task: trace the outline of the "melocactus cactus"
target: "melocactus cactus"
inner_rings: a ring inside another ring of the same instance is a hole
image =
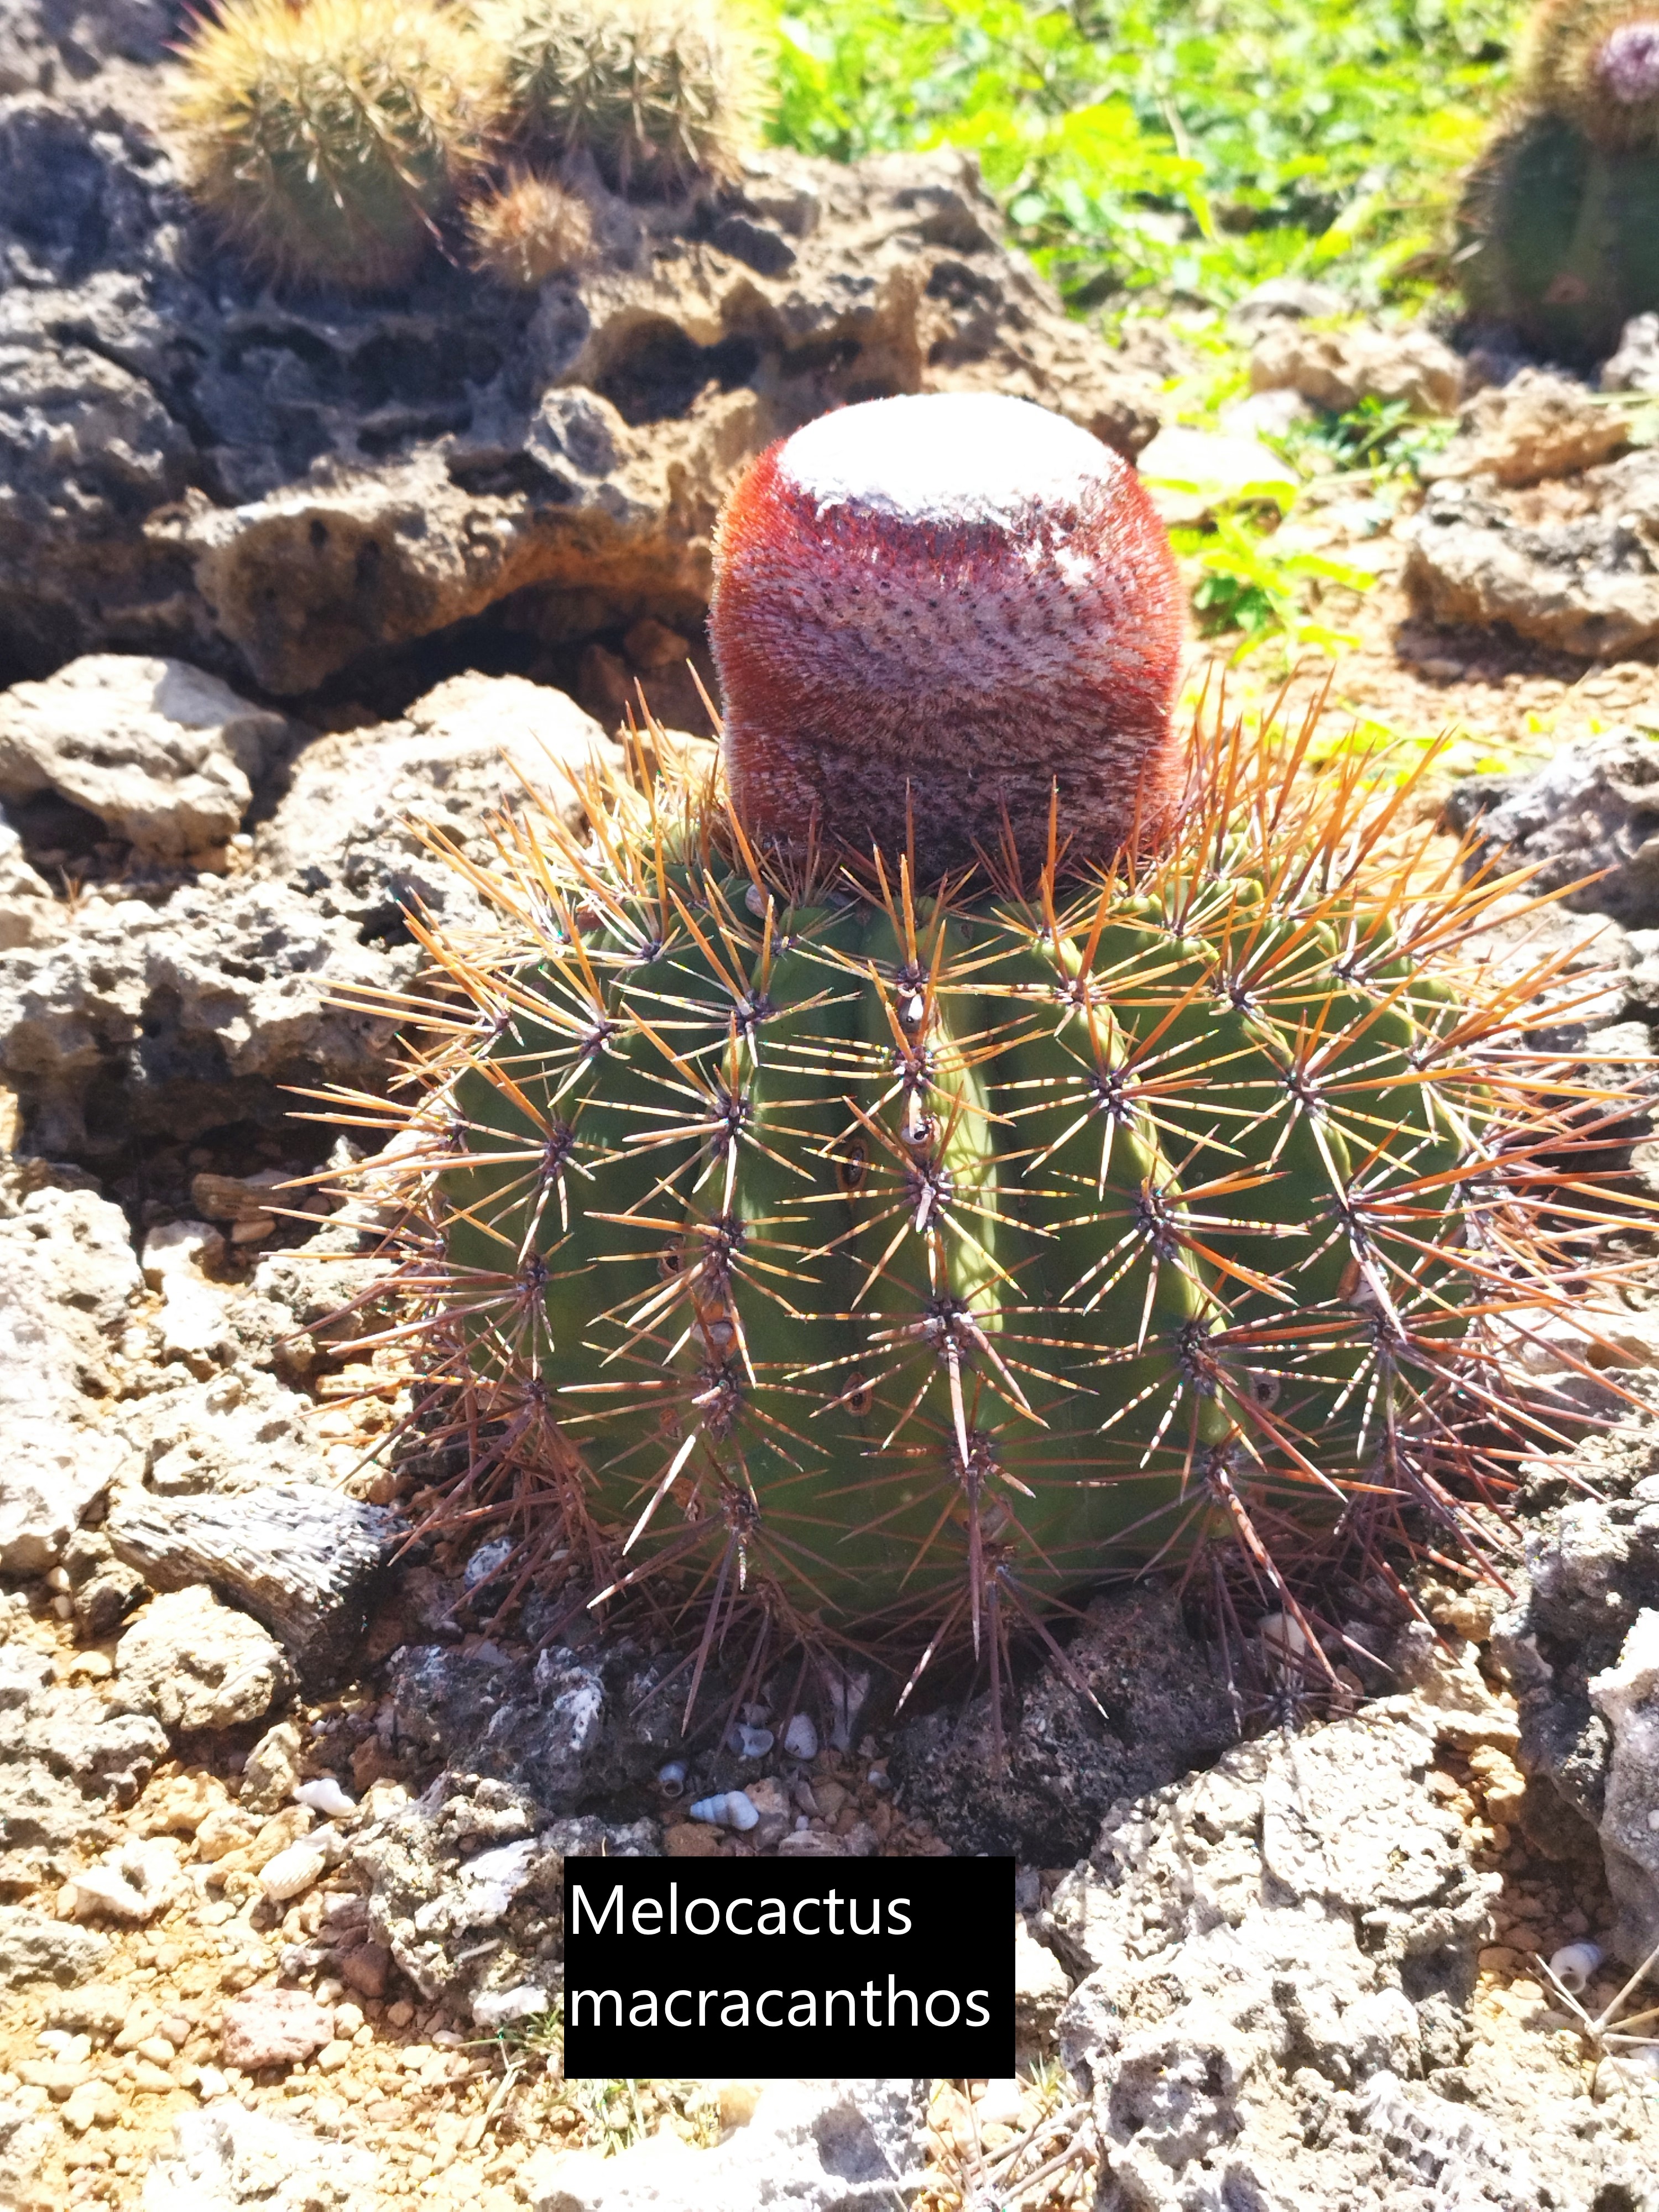
[[[495,51],[500,94],[509,129],[529,152],[560,159],[589,154],[609,185],[623,193],[665,194],[683,190],[699,179],[731,173],[748,122],[745,57],[732,27],[708,0],[482,0],[477,15]]]
[[[1458,258],[1466,297],[1475,312],[1504,321],[1550,356],[1586,367],[1610,354],[1626,320],[1659,306],[1659,0],[1546,0],[1529,27],[1520,79],[1522,97],[1471,174],[1460,216],[1462,246]]]
[[[1281,749],[1218,731],[1175,753],[1168,717],[1176,659],[1168,559],[1114,457],[1018,402],[880,401],[807,428],[756,463],[721,528],[715,633],[732,703],[730,811],[708,793],[591,789],[589,839],[536,817],[502,827],[499,869],[471,871],[499,916],[498,940],[426,938],[447,981],[401,1149],[373,1173],[409,1192],[406,1333],[423,1344],[417,1419],[465,1448],[434,1510],[446,1527],[520,1539],[493,1587],[509,1601],[535,1576],[569,1580],[575,1607],[643,1587],[702,1617],[690,1692],[744,1592],[768,1634],[883,1636],[920,1654],[960,1633],[1002,1665],[1008,1630],[1099,1580],[1233,1543],[1276,1609],[1308,1618],[1276,1561],[1339,1519],[1368,1541],[1415,1516],[1437,1547],[1480,1541],[1469,1501],[1501,1502],[1518,1452],[1559,1439],[1571,1403],[1526,1373],[1528,1342],[1583,1293],[1599,1206],[1577,1165],[1569,1125],[1591,1098],[1521,1047],[1537,978],[1479,986],[1457,951],[1499,889],[1449,864],[1425,878],[1405,830],[1411,791],[1368,801],[1357,765],[1306,774],[1308,733]]]
[[[375,288],[407,278],[434,234],[434,219],[452,204],[459,181],[481,163],[490,110],[480,82],[480,52],[462,20],[416,0],[222,0],[216,14],[198,21],[184,51],[185,84],[178,106],[192,191],[249,258],[282,277],[350,287]]]

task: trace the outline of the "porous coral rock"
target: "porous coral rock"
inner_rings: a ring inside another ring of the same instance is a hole
[[[99,653],[76,660],[44,682],[19,684],[0,696],[0,799],[11,805],[50,790],[98,817],[141,859],[176,861],[190,853],[221,846],[239,830],[266,758],[284,743],[289,730],[284,718],[240,698],[223,683],[179,660]]]

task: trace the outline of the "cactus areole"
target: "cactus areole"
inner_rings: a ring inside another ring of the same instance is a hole
[[[1573,1413],[1521,1358],[1544,1319],[1584,1298],[1595,1190],[1550,1215],[1593,1089],[1524,1052],[1538,977],[1474,988],[1457,949],[1498,890],[1450,858],[1425,877],[1408,848],[1412,786],[1376,798],[1354,760],[1309,774],[1305,745],[1220,728],[1177,748],[1169,725],[1177,633],[1170,556],[1130,471],[1082,431],[1016,401],[934,398],[849,408],[762,457],[723,521],[715,620],[733,805],[675,787],[592,788],[586,834],[534,817],[503,825],[498,867],[462,864],[497,909],[497,939],[424,937],[449,978],[406,1134],[391,1165],[416,1200],[405,1240],[427,1430],[447,1419],[465,1460],[432,1507],[438,1526],[512,1538],[484,1588],[509,1602],[538,1577],[568,1582],[576,1607],[638,1589],[702,1623],[692,1686],[738,1598],[807,1638],[847,1628],[926,1651],[955,1635],[981,1648],[1108,1575],[1194,1559],[1224,1540],[1273,1606],[1296,1605],[1277,1563],[1314,1528],[1421,1529],[1440,1551],[1482,1542],[1522,1450],[1550,1447]]]
[[[1165,533],[1133,468],[1086,431],[1024,400],[966,394],[901,398],[864,404],[821,417],[760,458],[728,504],[718,536],[710,634],[723,687],[727,768],[733,802],[744,823],[763,836],[799,841],[810,828],[865,858],[875,844],[896,859],[910,837],[922,878],[1000,849],[1006,813],[1029,866],[1041,865],[1053,786],[1073,855],[1106,860],[1140,825],[1145,835],[1168,817],[1183,769],[1183,750],[1170,729],[1182,634],[1182,592]]]

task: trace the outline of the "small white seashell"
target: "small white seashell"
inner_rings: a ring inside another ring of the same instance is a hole
[[[807,1760],[814,1757],[818,1748],[817,1731],[811,1717],[805,1713],[797,1713],[791,1718],[783,1740],[783,1747],[787,1753],[798,1759]]]
[[[1309,1649],[1309,1639],[1300,1624],[1292,1616],[1280,1613],[1265,1616],[1259,1624],[1257,1632],[1269,1662],[1284,1667],[1300,1660]]]
[[[744,1791],[733,1790],[697,1802],[690,1808],[690,1817],[695,1820],[712,1825],[725,1826],[741,1832],[748,1832],[758,1824],[760,1814]]]
[[[1551,1971],[1564,1988],[1575,1995],[1583,1990],[1602,1960],[1604,1955],[1600,1947],[1590,1942],[1580,1942],[1561,1948],[1553,1955],[1549,1962]]]
[[[672,1799],[683,1794],[686,1785],[687,1766],[684,1760],[672,1760],[665,1764],[658,1771],[657,1782],[664,1796]]]
[[[764,1756],[772,1747],[775,1740],[771,1730],[738,1723],[734,1725],[727,1734],[727,1747],[745,1759],[757,1759]]]
[[[334,1776],[325,1776],[295,1784],[292,1792],[293,1798],[328,1819],[341,1816],[356,1810],[356,1802],[345,1793]]]

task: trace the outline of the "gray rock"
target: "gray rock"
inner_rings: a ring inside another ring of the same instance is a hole
[[[1089,1846],[1105,1808],[1118,1798],[1139,1795],[1212,1758],[1236,1737],[1236,1726],[1224,1687],[1187,1632],[1175,1592],[1151,1583],[1095,1601],[1067,1651],[1070,1665],[1105,1710],[1104,1720],[1050,1661],[1005,1708],[1006,1755],[997,1759],[988,1695],[976,1699],[958,1720],[951,1710],[924,1715],[901,1729],[891,1759],[900,1804],[928,1820],[958,1854],[1011,1852],[1040,1867],[1067,1864]]]
[[[58,83],[78,83],[106,63],[120,60],[151,64],[162,61],[177,31],[176,0],[9,0],[3,21],[0,22],[0,95],[27,90],[52,91]]]
[[[1659,925],[1659,744],[1633,730],[1615,727],[1566,744],[1534,774],[1487,790],[1494,803],[1476,811],[1473,822],[1485,854],[1509,867],[1537,867],[1528,888],[1537,893],[1559,890],[1595,874],[1601,879],[1567,892],[1561,903],[1572,911],[1608,915],[1628,929]],[[1617,939],[1608,936],[1613,963],[1620,962]]]
[[[1638,1613],[1613,1668],[1590,1678],[1587,1686],[1592,1705],[1612,1736],[1599,1833],[1610,1888],[1618,1912],[1613,1944],[1621,1957],[1638,1965],[1659,1948],[1659,1611],[1646,1608]]]
[[[1321,408],[1345,412],[1368,398],[1406,402],[1414,412],[1444,415],[1457,409],[1463,388],[1463,362],[1443,341],[1421,326],[1380,327],[1362,324],[1335,330],[1305,328],[1298,320],[1276,316],[1256,339],[1249,364],[1252,391],[1292,390]]]
[[[293,1673],[281,1648],[267,1631],[245,1614],[222,1604],[205,1588],[191,1587],[160,1594],[124,1634],[117,1648],[115,1704],[118,1709],[152,1714],[170,1734],[240,1727],[262,1718],[293,1686]]]
[[[566,1855],[659,1856],[659,1828],[650,1820],[615,1826],[588,1816],[546,1823],[535,1798],[515,1784],[446,1771],[419,1800],[360,1830],[349,1846],[350,1859],[370,1882],[369,1929],[427,1998],[447,1993],[469,1998],[480,2021],[493,2025],[491,1999],[518,1996],[520,2011],[550,2008],[562,1983],[562,1863]],[[524,1994],[535,1991],[545,2001],[538,2008]]]
[[[0,2203],[10,2212],[47,2212],[62,2200],[46,2179],[49,2163],[62,2138],[55,2121],[21,2105],[0,2101]]]
[[[65,914],[54,896],[52,885],[27,861],[21,837],[10,823],[0,818],[0,953],[21,947],[49,943],[63,934],[68,926]]]
[[[172,2143],[153,2155],[144,2177],[141,2212],[240,2212],[243,2207],[259,2207],[261,2212],[356,2212],[380,2201],[378,2160],[370,2148],[341,2143],[228,2100],[183,2115],[175,2122]]]
[[[505,1780],[526,1791],[544,1816],[573,1814],[647,1783],[671,1754],[684,1755],[678,1724],[684,1699],[651,1694],[678,1665],[673,1655],[648,1659],[630,1640],[621,1637],[580,1650],[551,1644],[533,1658],[489,1642],[465,1651],[443,1644],[410,1645],[394,1656],[387,1674],[398,1736],[472,1774]],[[735,1755],[722,1748],[703,1752],[693,1765],[694,1795],[736,1785],[745,1774]],[[708,1692],[711,1709],[720,1695],[717,1685]]]
[[[1087,2087],[1104,2160],[1097,2203],[1103,2212],[1196,2212],[1196,2207],[1303,2204],[1404,2212],[1454,2204],[1510,2211],[1652,2202],[1644,2172],[1658,2132],[1643,2110],[1604,2112],[1581,2097],[1576,2063],[1536,2077],[1511,2044],[1475,2045],[1468,2008],[1497,1878],[1471,1870],[1460,1825],[1425,1787],[1433,1741],[1394,1704],[1311,1733],[1240,1746],[1206,1773],[1111,1812],[1090,1858],[1060,1885],[1039,1932],[1082,1978],[1060,2019],[1061,2055]]]
[[[574,825],[582,817],[579,783],[592,761],[620,767],[621,750],[567,694],[521,678],[466,675],[453,678],[416,702],[399,722],[317,740],[295,757],[284,793],[256,840],[257,865],[313,898],[325,913],[384,929],[386,914],[417,900],[444,920],[471,919],[477,907],[462,878],[424,846],[411,823],[440,832],[477,860],[491,855],[486,820],[503,806],[523,808],[538,793],[559,817]]]
[[[40,1980],[64,1986],[86,1981],[104,1962],[111,1948],[109,1938],[97,1931],[53,1918],[21,1905],[0,1905],[0,1985],[9,1987]]]
[[[62,1853],[113,1840],[107,1814],[133,1802],[168,1748],[165,1733],[152,1717],[113,1711],[94,1690],[52,1683],[49,1667],[44,1677],[26,1650],[0,1647],[0,1851],[21,1854],[16,1870],[32,1869],[34,1880],[64,1879],[70,1866]]]
[[[165,1499],[131,1491],[123,1494],[106,1526],[115,1554],[139,1571],[158,1590],[183,1589],[194,1583],[208,1582],[273,1631],[307,1682],[319,1683],[349,1661],[359,1643],[380,1578],[405,1531],[396,1513],[347,1498],[331,1489],[266,1484],[228,1498],[215,1495]]]
[[[222,1307],[218,1322],[234,1363],[227,1371],[209,1373],[202,1381],[190,1379],[175,1366],[150,1372],[157,1388],[122,1407],[116,1419],[122,1433],[142,1458],[147,1486],[159,1496],[170,1498],[216,1492],[244,1492],[268,1483],[308,1484],[323,1480],[326,1468],[310,1416],[312,1401],[254,1363],[261,1356],[274,1362],[279,1323],[269,1331],[259,1327],[264,1317],[257,1304],[240,1301]],[[253,1325],[252,1350],[233,1328],[233,1316]]]
[[[537,2154],[520,2182],[533,2212],[705,2212],[710,2203],[803,2212],[865,2212],[872,2205],[893,2206],[908,2202],[925,2166],[924,2129],[927,2083],[921,2079],[880,2078],[775,2081],[766,2083],[748,2121],[714,2149],[697,2152],[665,2130],[612,2159],[591,2152]]]
[[[204,878],[154,905],[135,898],[88,902],[72,933],[57,945],[11,954],[0,982],[0,1076],[21,1095],[29,1147],[53,1158],[113,1152],[143,1134],[186,1141],[203,1130],[249,1118],[278,1127],[292,1109],[283,1086],[374,1083],[395,1028],[391,1019],[338,1008],[332,995],[363,988],[399,987],[414,975],[418,956],[411,945],[383,951],[362,943],[360,928],[280,884]]]
[[[113,1633],[123,1618],[147,1593],[143,1576],[117,1559],[102,1531],[82,1528],[75,1532],[65,1547],[61,1563],[69,1579],[77,1632],[84,1642],[99,1643]]]
[[[1575,520],[1535,525],[1489,480],[1447,480],[1431,485],[1419,515],[1407,526],[1409,548],[1402,580],[1419,611],[1443,626],[1505,627],[1521,637],[1588,659],[1643,656],[1659,638],[1659,572],[1651,549],[1659,535],[1659,453],[1646,448],[1588,472],[1580,479],[1586,511]]]
[[[91,1425],[99,1403],[118,1387],[112,1363],[112,1346],[143,1286],[121,1211],[88,1190],[25,1187],[27,1179],[15,1175],[0,1194],[0,1423],[8,1443],[0,1468],[0,1571],[40,1573],[59,1559],[80,1518],[131,1461],[130,1449],[119,1436]]]
[[[50,790],[97,817],[142,860],[172,860],[222,845],[239,830],[268,755],[286,741],[289,728],[283,717],[249,704],[217,679],[181,661],[100,653],[78,659],[44,682],[19,684],[0,696],[0,801],[15,804]]]
[[[1453,440],[1440,453],[1425,459],[1420,471],[1425,481],[1486,477],[1503,486],[1519,487],[1577,474],[1607,461],[1627,444],[1631,425],[1624,411],[1601,403],[1576,380],[1543,369],[1524,368],[1503,387],[1485,389],[1474,396]]]
[[[1521,1825],[1536,1846],[1554,1857],[1594,1850],[1605,1807],[1612,1741],[1607,1722],[1590,1696],[1589,1681],[1614,1669],[1639,1614],[1659,1605],[1659,1416],[1644,1411],[1629,1414],[1607,1434],[1591,1437],[1571,1453],[1529,1463],[1526,1471],[1528,1513],[1525,1577],[1517,1583],[1516,1601],[1494,1624],[1491,1650],[1517,1697],[1521,1726],[1516,1762],[1530,1779]]]
[[[1602,365],[1598,380],[1603,392],[1659,392],[1659,314],[1650,313],[1638,316],[1626,324],[1616,352]]]

